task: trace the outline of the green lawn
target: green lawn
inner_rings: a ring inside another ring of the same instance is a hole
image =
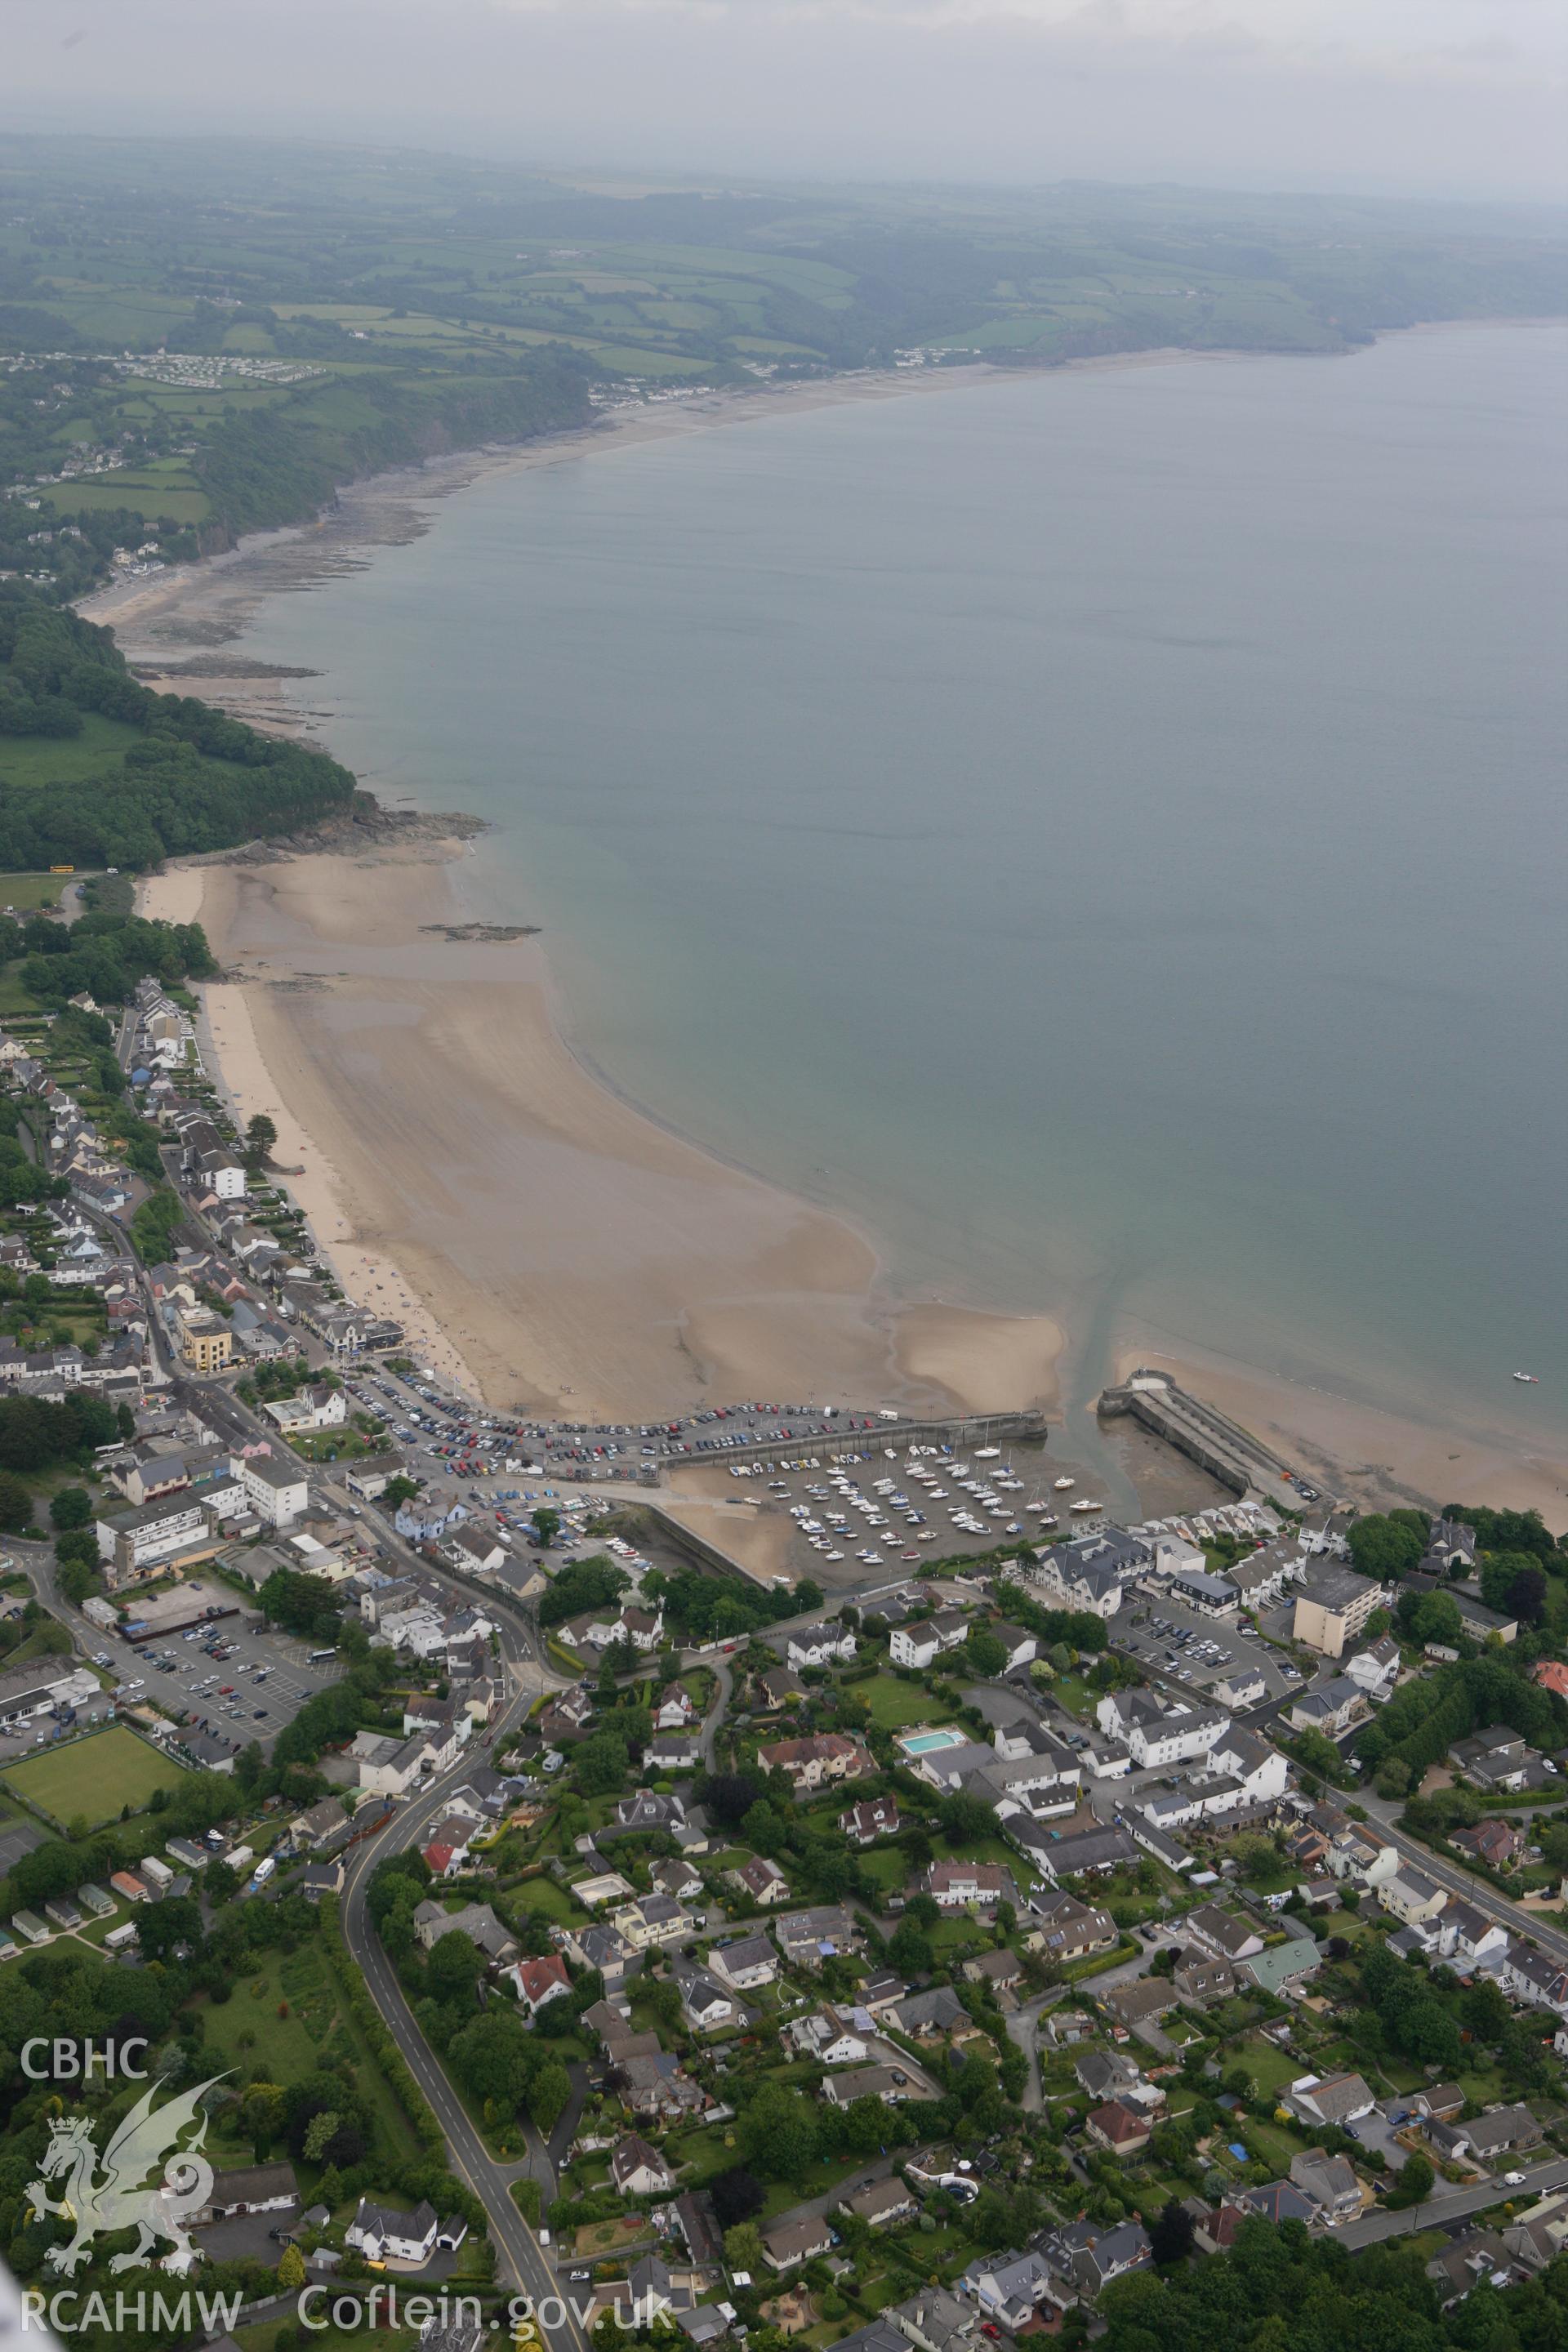
[[[859,1856],[861,1871],[885,1894],[904,1885],[908,1868],[907,1856],[896,1847],[888,1846],[863,1851]]]
[[[542,1874],[510,1891],[511,1906],[519,1912],[536,1911],[563,1925],[584,1921],[593,1915],[548,1874]]]
[[[885,1729],[895,1730],[917,1724],[939,1725],[952,1720],[953,1709],[936,1698],[919,1683],[905,1683],[891,1675],[880,1674],[871,1680],[849,1685],[853,1695],[866,1703],[873,1723]]]
[[[121,1725],[10,1768],[1,1776],[8,1787],[47,1811],[64,1827],[80,1816],[94,1829],[113,1819],[129,1804],[134,1811],[143,1810],[156,1789],[174,1790],[185,1769],[157,1753],[148,1743]]]
[[[62,878],[46,874],[30,873],[0,873],[0,908],[14,908],[21,912],[53,907],[57,902],[63,885]]]
[[[1248,2036],[1236,2052],[1236,2063],[1243,2065],[1257,2083],[1261,2092],[1276,2093],[1298,2078],[1303,2071],[1301,2062],[1289,2056],[1267,2041]],[[1231,2062],[1227,2052],[1225,2063],[1228,2065]]]

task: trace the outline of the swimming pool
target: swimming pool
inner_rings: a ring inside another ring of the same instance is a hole
[[[962,1730],[950,1727],[925,1730],[899,1737],[897,1743],[906,1754],[912,1756],[923,1755],[953,1746],[964,1744],[967,1735]]]

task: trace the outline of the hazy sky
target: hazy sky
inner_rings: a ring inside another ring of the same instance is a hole
[[[528,163],[813,176],[1051,180],[1066,176],[1562,199],[1568,196],[1568,12],[1559,0],[0,0],[0,123],[8,128],[296,130],[472,147]]]

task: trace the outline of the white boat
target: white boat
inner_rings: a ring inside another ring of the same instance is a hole
[[[1084,1499],[1079,1499],[1072,1504],[1070,1507],[1073,1513],[1087,1513],[1100,1511],[1103,1507],[1100,1502]]]
[[[1522,1371],[1516,1371],[1511,1375],[1515,1381],[1530,1384],[1539,1384],[1539,1376],[1532,1375]]]
[[[975,1458],[983,1460],[989,1459],[998,1459],[1001,1455],[1001,1448],[994,1446],[989,1446],[976,1449]]]
[[[1075,1483],[1074,1479],[1069,1476],[1065,1475],[1058,1477],[1053,1483],[1055,1489],[1059,1492],[1070,1489]]]

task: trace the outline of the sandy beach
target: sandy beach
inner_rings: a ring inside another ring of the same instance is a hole
[[[176,868],[142,886],[148,914],[202,921],[228,977],[205,991],[211,1049],[238,1118],[265,1109],[280,1130],[277,1155],[349,1294],[405,1319],[422,1354],[494,1404],[584,1417],[661,1418],[708,1401],[749,1397],[973,1411],[1052,1402],[1060,1334],[1048,1319],[986,1316],[935,1305],[898,1310],[880,1296],[875,1249],[847,1224],[684,1143],[600,1086],[566,1050],[550,1016],[543,955],[536,940],[450,941],[439,928],[464,919],[451,879],[465,845],[451,843]]]

